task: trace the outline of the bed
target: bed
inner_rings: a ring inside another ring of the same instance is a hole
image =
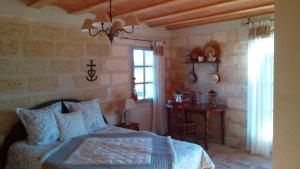
[[[65,141],[58,141],[52,144],[44,145],[30,145],[25,141],[27,136],[26,131],[21,122],[18,122],[6,137],[0,149],[1,169],[60,169],[64,168],[75,169],[101,169],[103,168],[108,169],[112,168],[117,169],[146,169],[150,168],[165,169],[214,169],[214,165],[205,151],[198,145],[173,139],[169,137],[161,136],[155,134],[151,132],[139,131],[139,132],[127,129],[117,127],[107,124],[104,129],[99,130],[84,136]],[[39,109],[54,103],[66,101],[71,102],[81,102],[78,100],[68,99],[56,100],[47,102],[34,107],[31,109]],[[68,113],[66,107],[62,103],[62,113]],[[105,117],[103,117],[106,123]]]

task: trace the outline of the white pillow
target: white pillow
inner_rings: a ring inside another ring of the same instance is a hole
[[[88,133],[85,127],[81,111],[74,111],[76,112],[66,113],[67,114],[57,113],[55,114],[58,125],[59,131],[59,136],[60,140],[67,140],[76,137],[88,134]]]
[[[23,124],[24,125],[28,135],[28,143],[31,144],[44,145],[54,143],[58,138],[59,134],[57,125],[54,113],[61,113],[62,109],[61,107],[61,103],[60,102],[41,109],[31,110],[26,109],[22,108],[18,108],[17,107],[16,112],[20,119]]]
[[[94,99],[96,100],[92,100],[83,102],[76,103],[72,102],[64,102],[65,105],[70,112],[81,110],[82,112],[84,123],[86,128],[89,133],[91,133],[97,130],[99,130],[105,128],[106,124],[103,118],[101,111],[100,104],[98,99]]]

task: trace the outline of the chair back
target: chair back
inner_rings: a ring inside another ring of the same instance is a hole
[[[186,123],[186,114],[184,108],[184,106],[180,103],[173,103],[170,113],[171,115],[171,124],[176,126],[176,124],[181,125]]]

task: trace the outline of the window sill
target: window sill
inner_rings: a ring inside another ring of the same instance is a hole
[[[139,104],[142,103],[153,103],[153,99],[141,99],[143,100],[139,100],[135,103]]]

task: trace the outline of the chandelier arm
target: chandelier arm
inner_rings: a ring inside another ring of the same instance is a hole
[[[96,36],[100,33],[104,31],[103,29],[101,30],[97,30],[97,31],[94,35],[91,31],[91,29],[88,30],[90,31],[88,31],[90,36]]]
[[[130,31],[128,31],[124,29],[121,29],[119,30],[127,33],[130,34],[134,32],[134,26],[132,24],[132,30]]]

